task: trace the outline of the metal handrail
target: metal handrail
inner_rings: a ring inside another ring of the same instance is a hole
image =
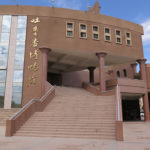
[[[119,87],[117,83],[117,120],[120,121],[121,121],[120,107],[120,100],[119,91]]]
[[[22,112],[29,106],[33,103],[37,101],[42,102],[49,94],[54,88],[53,86],[45,93],[47,94],[43,95],[40,99],[32,99],[25,105],[23,106],[25,107],[23,107],[10,118],[9,120],[13,120],[14,119]]]

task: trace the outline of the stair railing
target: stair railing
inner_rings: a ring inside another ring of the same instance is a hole
[[[31,100],[25,105],[8,120],[6,122],[6,134],[4,135],[8,136],[11,136],[26,122],[32,115],[33,114],[36,112],[42,111],[52,99],[54,97],[55,93],[55,88],[49,84],[48,83],[46,80],[46,84],[50,85],[49,86],[49,90],[39,99],[33,99]]]
[[[120,104],[121,106],[120,101],[120,92],[118,84],[117,85],[117,121],[122,121],[121,113],[120,106],[121,108]]]
[[[116,90],[116,139],[120,141],[123,141],[123,128],[122,113],[122,100],[121,102],[122,98],[121,100],[121,94],[119,85],[117,83]]]

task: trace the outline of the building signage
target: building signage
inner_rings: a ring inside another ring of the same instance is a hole
[[[39,49],[38,45],[39,43],[38,36],[39,26],[40,20],[37,16],[36,18],[31,19],[30,23],[32,24],[32,37],[31,46],[32,48],[30,52],[29,51],[29,55],[30,61],[31,59],[33,63],[28,65],[28,69],[30,72],[31,73],[28,79],[28,86],[32,86],[36,85],[38,78],[37,72],[39,68],[38,60],[39,56]]]

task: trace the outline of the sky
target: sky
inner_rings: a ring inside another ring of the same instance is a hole
[[[150,0],[99,0],[101,8],[101,14],[111,16],[129,21],[131,21],[135,23],[143,25],[145,34],[144,33],[143,40],[144,55],[147,60],[147,63],[150,63]],[[59,7],[64,8],[75,9],[85,11],[89,10],[88,9],[88,5],[92,7],[97,0],[54,0],[54,7]],[[0,5],[17,5],[15,4],[22,5],[26,5],[45,6],[52,6],[52,0],[0,0]]]

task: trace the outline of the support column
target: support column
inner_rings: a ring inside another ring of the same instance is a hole
[[[105,74],[105,68],[104,70],[105,63],[104,59],[105,61],[105,56],[108,54],[103,52],[101,53],[96,53],[97,58],[98,56],[99,66],[99,76],[100,86],[100,90],[101,92],[105,92],[106,90]]]
[[[94,71],[96,67],[88,67],[89,73],[89,78],[90,84],[94,84]]]
[[[14,71],[15,57],[16,45],[17,29],[17,18],[18,20],[17,16],[12,16],[11,30],[10,35],[9,51],[8,56],[7,70],[6,83],[5,92],[4,105],[4,109],[11,109],[12,98],[13,86],[13,77]]]
[[[148,93],[146,93],[143,97],[144,108],[145,120],[146,121],[150,121],[150,117],[149,112],[150,114],[149,109],[149,104],[148,97]],[[140,75],[142,81],[143,79],[146,83],[147,80],[146,79],[146,74],[145,65],[146,59],[141,59],[136,61],[139,63],[140,67]]]
[[[145,65],[146,59],[141,59],[136,61],[139,63],[140,67],[140,74],[141,80],[147,81],[146,80],[146,74]]]
[[[41,56],[42,54],[42,95],[46,94],[45,93],[45,81],[47,81],[47,74],[48,60],[48,53],[52,50],[48,48],[43,47],[45,48],[40,48],[40,49],[42,53]]]
[[[131,64],[132,69],[133,71],[133,75],[136,75],[137,71],[137,63],[133,63],[135,64]]]

